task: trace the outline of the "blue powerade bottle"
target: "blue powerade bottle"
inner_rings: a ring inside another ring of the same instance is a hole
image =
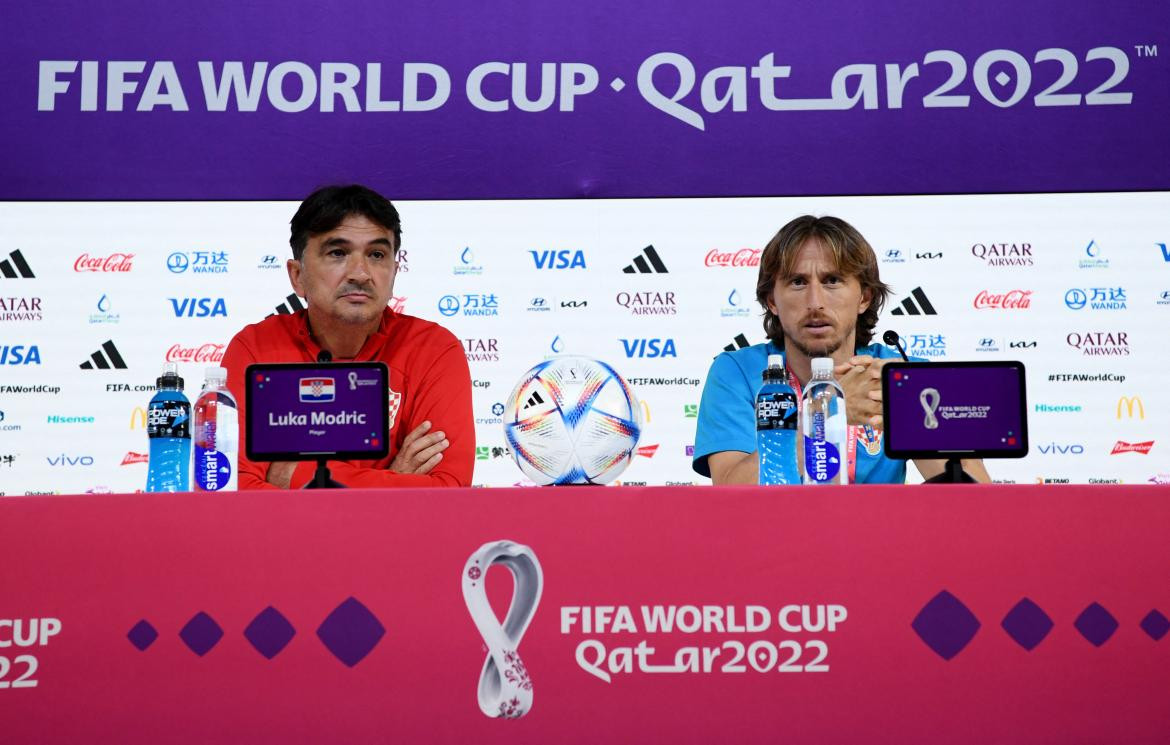
[[[756,415],[757,449],[759,460],[759,485],[795,485],[801,483],[797,460],[797,449],[798,402],[794,390],[788,383],[782,355],[769,355],[767,368],[763,373],[763,384],[756,395]]]
[[[149,439],[149,459],[146,492],[184,492],[190,490],[191,432],[191,405],[183,392],[184,380],[178,375],[176,363],[166,363],[162,376],[157,379],[157,392],[150,402],[147,415],[147,432]]]

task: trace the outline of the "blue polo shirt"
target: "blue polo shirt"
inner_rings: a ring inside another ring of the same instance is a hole
[[[762,373],[766,369],[768,355],[784,353],[769,341],[732,352],[724,352],[715,358],[707,377],[700,404],[692,466],[697,473],[710,478],[708,456],[714,452],[731,451],[750,453],[757,451],[755,425],[755,396],[762,383]],[[906,461],[887,458],[883,452],[881,431],[871,440],[863,428],[858,428],[857,462],[854,483],[905,483]],[[897,351],[876,343],[856,349],[856,354],[885,359],[902,359]],[[924,361],[912,357],[911,361]]]

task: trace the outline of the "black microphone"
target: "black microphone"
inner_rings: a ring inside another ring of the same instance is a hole
[[[892,330],[886,330],[883,335],[883,341],[888,345],[895,346],[901,355],[904,361],[909,362],[908,357],[903,347],[898,334]]]
[[[322,349],[317,356],[317,363],[328,363],[332,362],[332,354],[328,350]]]

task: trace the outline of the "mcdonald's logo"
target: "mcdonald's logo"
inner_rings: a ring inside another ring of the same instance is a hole
[[[650,408],[644,400],[639,400],[643,413],[643,422],[648,424],[651,420]]]
[[[134,408],[130,418],[130,422],[129,426],[131,430],[138,429],[146,429],[147,412],[145,408],[139,406]]]
[[[1144,420],[1145,416],[1143,403],[1140,397],[1135,396],[1131,397],[1127,396],[1121,396],[1118,401],[1116,412],[1116,418],[1122,419],[1122,407],[1125,406],[1126,410],[1126,416],[1131,419],[1134,418],[1134,412],[1136,407],[1139,418]]]

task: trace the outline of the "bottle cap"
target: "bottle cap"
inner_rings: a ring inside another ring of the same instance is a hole
[[[177,363],[169,362],[164,364],[163,375],[156,379],[156,388],[161,389],[166,388],[170,389],[183,390],[184,386],[184,380],[178,374],[178,370]]]
[[[778,354],[769,354],[767,358],[767,366],[770,368],[784,368],[784,359],[782,355]]]
[[[813,376],[822,375],[832,376],[835,365],[833,358],[824,357],[819,358],[815,358],[811,360],[811,367]]]
[[[224,367],[209,367],[205,369],[205,380],[209,382],[214,381],[221,383],[225,383],[227,379],[227,371]]]

